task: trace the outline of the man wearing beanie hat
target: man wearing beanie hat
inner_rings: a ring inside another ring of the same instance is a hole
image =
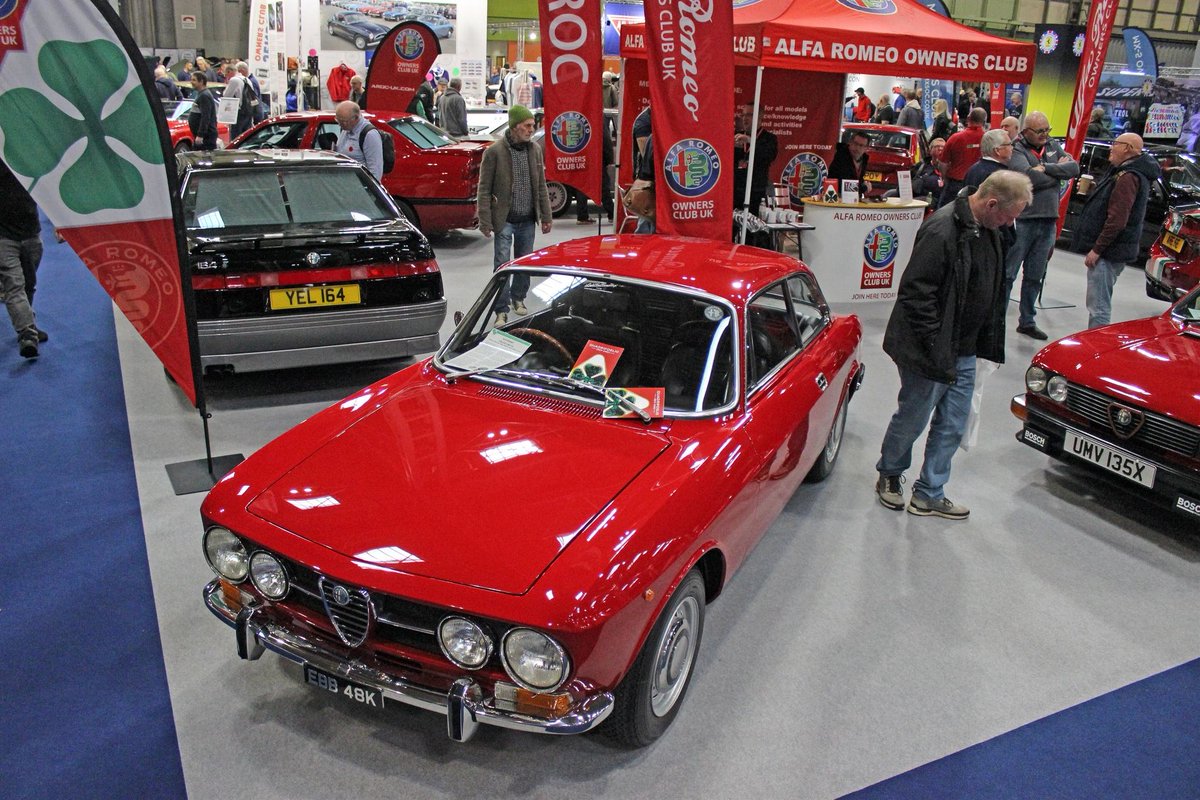
[[[531,141],[536,128],[532,112],[524,106],[514,104],[509,111],[509,129],[485,151],[481,167],[477,198],[477,211],[480,231],[488,238],[494,235],[494,268],[532,251],[536,225],[540,220],[542,233],[549,233],[552,219],[541,148]],[[529,284],[528,275],[513,275],[510,286],[498,295],[492,307],[499,325],[507,322],[510,307],[518,316],[526,313],[525,300]]]

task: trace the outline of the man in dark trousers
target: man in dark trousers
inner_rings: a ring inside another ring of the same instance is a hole
[[[1143,140],[1138,134],[1124,132],[1113,142],[1109,157],[1111,170],[1092,190],[1086,200],[1073,236],[1072,249],[1085,254],[1084,263],[1088,270],[1087,279],[1086,304],[1089,314],[1088,328],[1094,328],[1110,323],[1112,290],[1125,265],[1137,257],[1150,187],[1162,172],[1154,157],[1143,152]]]
[[[882,347],[897,365],[900,377],[899,405],[888,426],[877,467],[876,495],[883,506],[897,511],[906,507],[902,488],[903,474],[911,466],[913,442],[929,427],[922,468],[906,508],[910,514],[960,520],[968,518],[969,509],[946,498],[944,488],[950,477],[951,460],[965,432],[974,386],[977,357],[1004,363],[1005,278],[999,228],[1012,223],[1032,199],[1032,188],[1027,177],[1003,169],[990,176],[977,190],[967,189],[927,219],[919,229],[909,263],[902,276]]]
[[[753,214],[757,212],[765,197],[770,168],[778,153],[778,141],[776,136],[759,126],[755,140],[753,170],[750,181],[749,209]],[[744,203],[747,174],[749,170],[749,162],[751,135],[758,118],[757,110],[749,103],[741,109],[745,132],[735,133],[733,192],[733,205],[735,209],[746,207]]]
[[[32,283],[27,287],[26,275],[35,278],[42,251],[39,214],[36,204],[24,187],[6,165],[0,162],[0,292],[17,336],[19,352],[22,357],[32,359],[39,355],[39,341],[46,341],[35,325],[35,316],[31,306],[33,290]]]
[[[195,92],[193,96],[194,105],[189,114],[188,122],[194,138],[194,150],[216,150],[218,137],[217,120],[217,104],[212,92],[207,88],[208,80],[204,72],[197,71],[192,74],[192,81]]]

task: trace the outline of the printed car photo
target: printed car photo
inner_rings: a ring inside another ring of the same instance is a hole
[[[682,704],[696,665],[707,604],[718,596],[803,480],[821,481],[835,469],[850,402],[864,378],[859,319],[831,313],[810,271],[794,259],[754,248],[669,237],[606,236],[575,240],[534,252],[501,268],[437,355],[362,389],[269,443],[223,478],[202,503],[203,551],[216,576],[202,592],[209,611],[234,630],[229,647],[251,661],[269,650],[297,665],[308,687],[352,706],[410,705],[446,716],[449,738],[465,742],[482,724],[529,732],[576,734],[601,726],[629,746],[644,746],[665,732]]]
[[[1161,315],[1078,332],[1045,347],[1035,355],[1025,377],[1026,392],[1012,399],[1012,412],[1024,423],[1017,440],[1056,458],[1111,477],[1117,485],[1158,500],[1194,519],[1200,518],[1200,375],[1195,368],[1200,358],[1200,291],[1194,290]]]
[[[440,272],[429,242],[404,217],[367,170],[348,157],[321,152],[219,150],[178,155],[183,214],[195,300],[201,365],[209,372],[253,371],[405,357],[436,350],[446,309]]]
[[[477,228],[476,198],[481,162],[487,143],[476,141],[459,142],[420,116],[401,112],[363,112],[365,117],[383,133],[392,137],[396,161],[393,171],[384,174],[381,181],[404,215],[427,235],[455,229]],[[266,119],[237,138],[229,147],[241,150],[276,148],[307,150],[333,149],[340,131],[332,111],[306,111],[288,113]]]
[[[329,34],[351,41],[356,49],[361,50],[376,46],[392,27],[374,20],[364,14],[355,12],[339,12],[334,14],[328,19],[327,28]]]

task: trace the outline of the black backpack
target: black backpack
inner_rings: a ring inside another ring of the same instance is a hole
[[[391,136],[379,131],[382,144],[383,158],[383,173],[387,174],[391,172],[395,164],[395,158],[394,143]],[[360,151],[365,152],[365,137],[370,130],[377,130],[373,125],[367,124],[360,133]]]

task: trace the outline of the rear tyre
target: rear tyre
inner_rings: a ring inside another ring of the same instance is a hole
[[[548,181],[547,186],[551,210],[553,217],[558,218],[564,216],[570,208],[572,197],[563,184],[553,181]]]
[[[420,229],[419,219],[413,207],[407,202],[398,198],[393,198],[397,206],[404,217],[416,227]]]
[[[185,153],[191,151],[192,147],[190,142],[186,141],[182,141],[178,144],[177,144],[174,150],[175,154],[180,154]]]
[[[840,450],[846,421],[848,402],[848,398],[840,405],[825,446],[820,456],[805,478],[805,482],[816,483],[823,481],[833,472]]]
[[[698,570],[692,570],[683,580],[657,620],[629,672],[617,688],[613,713],[605,727],[606,732],[618,741],[631,747],[643,747],[654,741],[666,731],[681,707],[694,670],[695,660],[701,642],[705,610],[705,592],[703,580]]]

